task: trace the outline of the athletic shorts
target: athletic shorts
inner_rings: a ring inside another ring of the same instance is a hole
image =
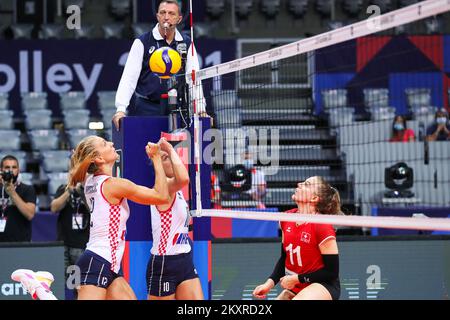
[[[332,300],[338,300],[340,296],[340,283],[339,279],[335,279],[335,280],[324,282],[317,282],[322,285],[327,289],[330,294],[332,298]],[[290,290],[292,293],[297,294],[302,290],[299,289],[295,290],[294,288],[294,290]]]
[[[175,294],[177,286],[184,281],[199,277],[193,263],[193,257],[192,250],[188,253],[176,255],[151,255],[147,267],[146,277],[147,281],[148,294],[154,296],[160,297]]]
[[[123,276],[121,270],[117,274],[111,270],[111,263],[106,260],[100,256],[91,251],[86,250],[79,258],[76,264],[80,269],[81,272],[80,285],[93,285],[102,288],[107,289],[116,278]]]

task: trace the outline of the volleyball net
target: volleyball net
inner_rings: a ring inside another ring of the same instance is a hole
[[[432,207],[449,207],[450,197],[449,141],[428,141],[427,135],[437,128],[435,115],[438,110],[447,111],[449,107],[450,82],[448,78],[450,67],[445,52],[450,52],[450,37],[433,33],[433,27],[449,17],[450,2],[442,0],[425,1],[304,39],[242,39],[237,41],[238,59],[203,69],[196,73],[196,81],[202,85],[209,112],[213,114],[215,131],[203,138],[203,143],[212,143],[211,154],[203,154],[203,161],[210,161],[213,170],[211,195],[214,209],[220,209],[221,216],[229,216],[223,209],[238,210],[245,207],[265,208],[282,211],[296,206],[291,198],[297,184],[312,176],[321,176],[339,191],[344,213],[351,215],[370,216],[372,206],[396,207],[408,205]],[[404,118],[403,127],[412,130],[397,130],[394,119],[398,114]],[[364,226],[364,221],[351,220],[353,225]],[[211,215],[212,211],[203,209],[202,214]],[[334,217],[336,223],[343,217]],[[445,222],[442,228],[450,230]]]

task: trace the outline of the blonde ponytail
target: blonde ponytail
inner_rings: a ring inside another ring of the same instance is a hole
[[[94,145],[95,140],[99,137],[95,136],[89,136],[82,139],[75,149],[71,157],[71,161],[70,165],[69,174],[68,186],[72,186],[75,187],[79,182],[83,183],[88,173],[95,173],[98,169],[93,160],[99,155]]]

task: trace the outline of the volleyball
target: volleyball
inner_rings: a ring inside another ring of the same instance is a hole
[[[169,47],[163,47],[154,51],[149,60],[149,64],[150,70],[161,78],[166,79],[170,78],[171,76],[175,74],[180,70],[181,66],[181,57],[177,51]]]

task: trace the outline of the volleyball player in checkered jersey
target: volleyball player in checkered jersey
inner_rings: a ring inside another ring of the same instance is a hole
[[[338,300],[340,295],[339,262],[338,249],[334,227],[328,224],[320,224],[288,222],[280,222],[282,233],[282,254],[276,265],[272,274],[266,282],[256,287],[253,292],[255,298],[265,298],[267,294],[280,280],[283,290],[276,299],[283,300]],[[297,204],[297,208],[287,211],[293,214],[297,213],[318,214],[341,214],[339,192],[332,187],[321,177],[315,176],[307,179],[303,183],[299,183],[292,197],[293,201]]]
[[[69,181],[69,186],[74,186],[79,182],[84,183],[84,192],[91,211],[91,218],[90,235],[86,250],[78,260],[77,265],[81,271],[80,287],[78,289],[78,299],[100,300],[111,299],[136,299],[135,294],[120,272],[120,266],[125,247],[126,222],[129,216],[129,210],[127,199],[140,204],[147,205],[157,204],[161,205],[169,203],[167,185],[162,165],[159,144],[148,143],[145,149],[147,156],[152,160],[155,173],[155,184],[153,188],[137,185],[127,179],[112,177],[113,165],[119,156],[116,152],[112,142],[108,142],[97,136],[90,136],[83,139],[77,146],[71,158],[71,167]]]
[[[153,242],[150,258],[147,267],[147,278],[148,300],[204,300],[200,281],[193,263],[192,242],[188,235],[190,218],[188,206],[183,196],[182,188],[189,184],[189,177],[187,169],[171,144],[163,138],[160,140],[162,163],[167,179],[170,200],[170,204],[156,205],[151,205],[151,215]]]

